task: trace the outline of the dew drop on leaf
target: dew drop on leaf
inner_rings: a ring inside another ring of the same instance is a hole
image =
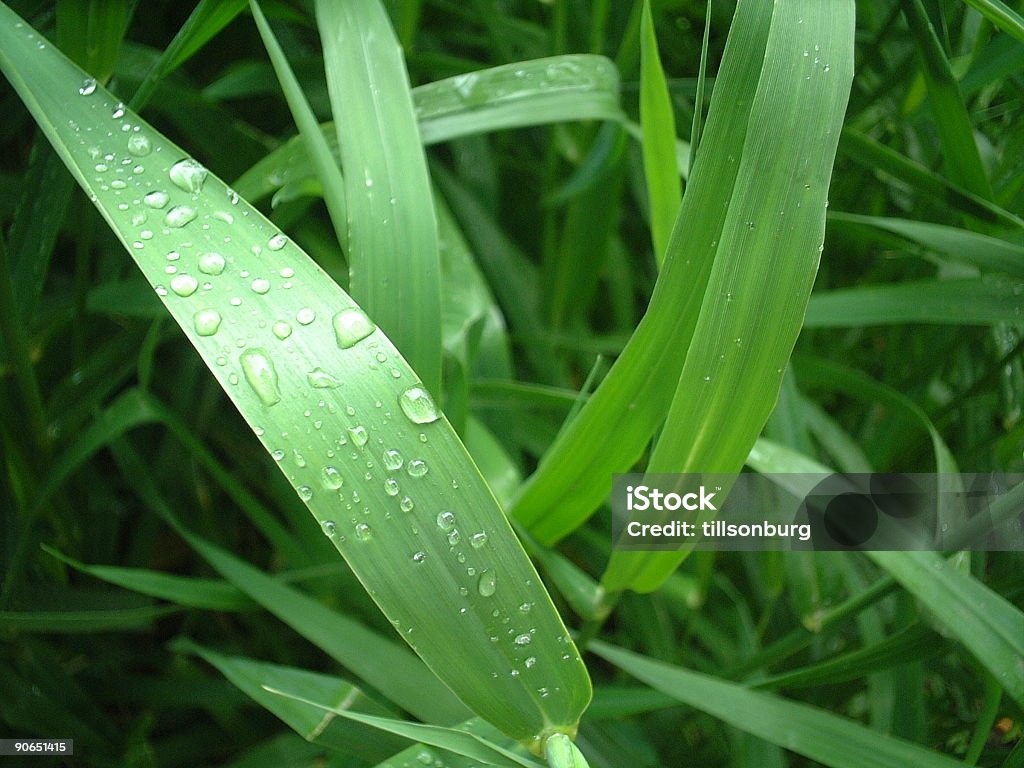
[[[272,327],[272,331],[277,338],[281,340],[287,339],[292,333],[292,328],[286,321],[276,321]],[[313,386],[317,386],[315,383]]]
[[[428,392],[422,386],[413,386],[402,393],[399,398],[400,407],[410,421],[419,424],[432,423],[440,417],[436,405]]]
[[[193,319],[193,323],[196,333],[200,336],[207,337],[215,335],[219,329],[222,319],[220,314],[215,309],[204,309],[195,313]]]
[[[494,595],[496,591],[496,577],[493,570],[486,570],[481,574],[477,584],[479,594],[484,597],[489,597]]]
[[[215,276],[223,273],[226,266],[226,260],[222,255],[216,252],[207,252],[200,256],[198,262],[198,268],[202,273]]]
[[[273,363],[269,356],[263,349],[253,348],[243,352],[240,357],[240,361],[243,373],[247,382],[262,403],[268,407],[278,403],[281,399],[278,383],[278,376]]]
[[[358,540],[364,542],[369,541],[372,537],[372,530],[368,524],[360,523],[355,526],[355,535]]]
[[[329,490],[338,490],[344,484],[340,473],[337,468],[330,466],[325,466],[322,471],[321,476],[321,481],[324,487]]]
[[[196,218],[197,214],[196,210],[190,206],[175,206],[166,213],[164,218],[164,222],[166,226],[174,228],[180,228],[185,226]]]
[[[296,319],[298,323],[304,326],[309,325],[315,321],[316,315],[315,311],[310,308],[301,308],[296,315]]]
[[[350,348],[376,331],[376,326],[361,309],[353,307],[338,312],[332,320],[338,346],[343,349]]]
[[[341,383],[331,375],[319,368],[317,368],[307,374],[307,380],[311,387],[318,389],[331,389],[339,387]],[[291,331],[289,326],[283,336],[278,334],[277,324],[275,324],[274,333],[280,338],[287,338]]]
[[[134,133],[127,139],[127,149],[130,154],[137,157],[143,157],[149,155],[152,150],[152,145],[148,137],[140,133]]]
[[[407,471],[410,477],[417,478],[423,477],[428,471],[428,467],[425,461],[417,459],[408,463]]]
[[[198,162],[190,158],[186,158],[174,164],[170,169],[168,174],[171,181],[181,190],[194,194],[199,193],[209,172]]]

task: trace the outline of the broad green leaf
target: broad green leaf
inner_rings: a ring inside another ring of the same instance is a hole
[[[823,245],[828,188],[853,74],[854,4],[845,0],[803,0],[774,6],[760,81],[749,112],[750,126],[743,149],[734,161],[739,168],[735,190],[727,209],[707,287],[666,421],[647,468],[649,472],[738,473],[776,404],[784,371],[801,328]],[[602,582],[608,590],[654,590],[672,571],[686,553],[646,553],[614,552]]]
[[[594,642],[591,647],[593,652],[654,688],[694,708],[707,713],[741,730],[827,766],[835,768],[902,768],[911,765],[921,768],[963,768],[966,764],[912,743],[871,730],[853,721],[806,704],[790,701],[778,696],[746,689],[739,685],[673,666],[603,643]]]
[[[332,541],[401,636],[472,709],[517,739],[538,743],[551,732],[572,731],[591,694],[587,673],[541,582],[463,446],[414,373],[373,321],[295,245],[219,180],[128,110],[121,116],[117,100],[49,46],[37,49],[38,36],[5,6],[0,6],[0,66],[57,150],[218,381]],[[456,637],[460,643],[457,659],[451,654]]]
[[[681,187],[675,164],[675,151],[676,133],[674,113],[660,59],[649,0],[644,0],[641,27],[640,120],[643,135],[642,144],[644,167],[650,210],[650,225],[656,262],[662,266],[666,257],[666,251],[681,201]]]
[[[825,328],[924,323],[951,325],[992,325],[1003,322],[1019,320],[1024,312],[1021,297],[1024,292],[1024,284],[991,278],[974,279],[932,280],[816,292],[809,303],[805,325],[809,328]]]
[[[353,0],[344,3],[316,2],[316,16],[323,45],[328,86],[345,178],[348,234],[347,247],[352,295],[385,331],[409,361],[431,394],[441,396],[441,292],[437,226],[426,160],[419,135],[404,60],[386,12],[380,0]]]
[[[946,632],[956,637],[986,667],[996,680],[1019,704],[1024,705],[1024,612],[976,579],[949,564],[941,555],[933,552],[869,552],[869,556],[926,606]]]

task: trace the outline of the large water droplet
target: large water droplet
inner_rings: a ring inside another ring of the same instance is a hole
[[[156,209],[162,209],[168,204],[169,196],[165,191],[155,190],[146,194],[143,199],[146,206]]]
[[[296,317],[297,322],[302,325],[305,326],[309,325],[315,321],[316,315],[315,311],[310,308],[302,308],[297,312]]]
[[[149,155],[152,150],[152,145],[148,137],[140,133],[134,133],[127,139],[127,148],[129,153],[137,157],[143,157]]]
[[[282,234],[277,234],[270,238],[267,244],[268,249],[272,251],[279,251],[288,243],[288,237]]]
[[[321,524],[323,531],[329,538],[333,538],[336,534],[336,525],[333,521],[327,520]]]
[[[178,295],[182,297],[188,297],[195,293],[198,287],[198,281],[193,276],[186,274],[178,274],[173,277],[170,282],[171,289]]]
[[[205,274],[212,275],[219,275],[224,272],[226,265],[226,260],[221,254],[214,252],[208,252],[201,255],[198,260],[198,269]]]
[[[363,523],[355,525],[355,535],[358,540],[364,542],[369,541],[372,537],[372,530],[369,525]]]
[[[488,538],[486,532],[480,532],[470,536],[470,543],[474,549],[479,549],[485,546]]]
[[[269,292],[271,286],[269,280],[261,278],[255,278],[251,284],[251,290],[258,294],[263,295]]]
[[[264,405],[271,406],[277,403],[281,400],[278,384],[278,376],[272,361],[269,356],[263,349],[253,348],[242,353],[240,357],[241,365],[245,379]]]
[[[313,489],[306,485],[302,485],[297,488],[298,494],[303,501],[308,501],[312,499],[313,495]]]
[[[496,578],[494,570],[485,570],[480,576],[478,583],[478,591],[481,596],[485,597],[489,597],[494,595],[496,591]]]
[[[424,476],[428,471],[428,467],[425,461],[417,459],[409,462],[407,469],[409,475],[414,478],[419,478]]]
[[[397,496],[400,491],[399,485],[396,480],[392,478],[388,478],[384,483],[385,492],[392,497]]]
[[[360,447],[365,445],[369,438],[367,431],[364,426],[358,425],[347,430],[352,440],[353,444]]]
[[[394,471],[400,470],[403,465],[404,460],[400,452],[392,449],[384,452],[383,457],[383,461],[387,469]]]
[[[415,563],[422,563],[426,557],[426,553],[423,551],[419,551],[414,554],[412,558]]]
[[[195,330],[198,335],[206,337],[215,335],[219,329],[222,319],[220,314],[215,309],[204,309],[194,314],[193,321]]]
[[[341,383],[331,375],[319,368],[317,368],[307,374],[307,380],[311,387],[319,389],[331,389],[339,387]],[[278,336],[285,339],[290,332],[290,326],[284,337]],[[277,328],[275,323],[274,331],[277,336]]]
[[[440,417],[435,404],[429,393],[422,386],[414,386],[404,391],[398,399],[402,410],[411,421],[418,424],[422,424],[434,422]]]
[[[338,346],[343,349],[350,348],[376,331],[376,326],[360,308],[348,308],[337,313],[332,320]]]
[[[461,533],[456,529],[454,529],[448,533],[447,540],[450,546],[455,546],[459,544],[461,540]]]
[[[403,497],[399,504],[400,508],[403,512],[411,512],[414,508],[415,505],[411,498],[407,497]]]
[[[197,214],[196,210],[190,206],[176,206],[170,209],[166,214],[164,218],[164,222],[166,226],[174,228],[180,228],[185,226],[196,218]]]
[[[514,643],[519,646],[524,646],[530,644],[532,641],[532,637],[528,634],[524,633],[515,637]]]
[[[444,531],[449,531],[455,526],[455,515],[451,512],[447,512],[442,512],[437,515],[436,521],[439,528]]]
[[[86,78],[78,90],[79,94],[83,96],[89,96],[96,92],[97,86],[97,81],[93,78]]]
[[[281,340],[287,339],[292,333],[292,328],[287,322],[281,321],[276,321],[272,327],[272,331],[277,338]]]
[[[333,490],[339,489],[343,484],[343,479],[337,468],[330,466],[325,466],[322,471],[321,476],[321,482],[326,489]]]
[[[200,191],[208,174],[207,170],[196,161],[190,158],[186,158],[174,164],[169,171],[169,178],[175,185],[184,191],[195,194]]]

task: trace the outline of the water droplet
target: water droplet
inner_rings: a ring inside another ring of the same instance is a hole
[[[404,391],[398,399],[402,410],[411,421],[418,424],[432,423],[440,417],[438,411],[429,393],[422,386],[414,386]]]
[[[341,382],[320,368],[317,368],[307,374],[307,380],[310,386],[317,389],[331,389],[339,387]],[[289,326],[284,336],[277,335],[277,324],[275,324],[274,333],[280,338],[286,338],[291,330]]]
[[[477,587],[480,595],[484,597],[489,597],[494,595],[496,591],[496,579],[495,572],[491,570],[486,570],[480,576]]]
[[[400,452],[392,449],[384,452],[383,457],[383,461],[387,469],[394,471],[399,470],[403,466],[404,460]]]
[[[308,501],[312,499],[313,495],[313,489],[306,485],[302,485],[297,488],[298,494],[303,501]]]
[[[409,462],[407,469],[408,474],[412,477],[415,478],[423,477],[428,471],[428,467],[425,461],[417,459]]]
[[[516,645],[521,646],[529,645],[532,641],[532,637],[528,634],[524,633],[515,637],[514,642]]]
[[[524,666],[529,669],[536,665],[537,658],[532,656],[527,658],[524,662]]]
[[[401,510],[404,512],[411,512],[414,508],[414,503],[411,498],[406,496],[401,500],[399,505]]]
[[[359,447],[364,446],[367,442],[369,438],[367,431],[364,426],[358,425],[347,430],[352,440],[353,444]]]
[[[449,531],[455,526],[455,515],[451,512],[442,512],[437,515],[436,521],[439,528],[444,531]]]
[[[261,278],[257,278],[252,281],[251,286],[252,291],[258,294],[263,295],[269,292],[271,286],[269,280]]]
[[[210,275],[219,275],[223,273],[227,263],[221,254],[214,252],[209,252],[201,255],[198,260],[198,268],[202,273]]]
[[[293,449],[293,452],[296,465],[301,468],[304,468],[308,465],[303,455],[297,449]]]
[[[292,328],[287,322],[281,321],[276,321],[272,327],[272,331],[277,338],[281,340],[287,339],[292,333]],[[318,386],[311,381],[310,382],[314,386]]]
[[[97,90],[97,81],[93,78],[86,78],[78,90],[79,94],[83,96],[90,96]]]
[[[532,604],[528,602],[519,605],[519,611],[522,613],[529,613],[532,607]]]
[[[369,541],[372,537],[372,531],[369,525],[363,523],[355,525],[355,535],[358,540],[364,542]]]
[[[194,314],[193,323],[196,333],[200,336],[206,337],[215,335],[219,329],[222,319],[220,314],[215,309],[204,309]]]
[[[392,497],[397,496],[400,491],[399,485],[396,480],[392,478],[388,478],[384,483],[384,487],[386,494]]]
[[[186,158],[174,164],[169,171],[169,178],[176,186],[186,192],[197,194],[201,189],[208,174],[207,170],[196,161],[190,158]]]
[[[309,308],[301,308],[296,315],[296,319],[298,323],[305,326],[309,325],[315,321],[316,315],[315,311]]]
[[[152,144],[148,137],[139,133],[134,133],[127,139],[127,149],[130,154],[137,157],[143,157],[149,155],[152,150]]]
[[[487,534],[484,532],[479,532],[470,537],[471,546],[476,549],[482,548],[487,543]]]
[[[271,452],[272,458],[276,461],[280,461],[284,459],[285,453],[282,449],[276,449]]]
[[[376,331],[376,326],[361,309],[354,307],[339,311],[332,320],[338,346],[343,349],[350,348]]]
[[[197,214],[196,210],[189,206],[175,206],[168,211],[163,219],[166,226],[174,228],[180,228],[185,226],[196,218]]]
[[[415,563],[422,563],[426,557],[426,553],[423,551],[419,551],[414,554],[412,558]]]
[[[454,547],[459,544],[461,540],[461,535],[457,528],[448,533],[447,540],[449,545]]]
[[[263,349],[253,348],[241,353],[240,362],[245,379],[264,405],[271,406],[279,402],[281,398],[278,385],[278,376],[275,368],[268,354]]]
[[[198,281],[190,275],[186,274],[178,274],[170,280],[170,288],[178,295],[182,297],[187,297],[192,295],[198,289]]]
[[[282,234],[277,234],[270,238],[267,244],[268,249],[272,251],[279,251],[288,243],[288,237]]]
[[[322,471],[322,475],[321,480],[324,487],[330,490],[338,490],[343,484],[343,480],[338,470],[332,466],[325,466]]]
[[[323,531],[329,538],[333,538],[336,534],[336,525],[333,521],[327,520],[321,524]]]

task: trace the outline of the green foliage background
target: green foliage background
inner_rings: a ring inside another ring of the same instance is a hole
[[[168,313],[125,250],[127,228],[108,204],[102,217],[50,146],[67,122],[55,119],[48,139],[6,80],[0,90],[0,367],[3,482],[0,486],[0,737],[75,738],[74,766],[538,765],[526,749],[537,721],[569,733],[589,691],[559,619],[574,633],[595,690],[575,741],[590,766],[1024,766],[1024,554],[733,554],[613,558],[604,499],[612,471],[739,470],[1024,471],[1024,129],[1024,30],[1019,3],[990,0],[857,1],[852,86],[845,111],[843,0],[741,3],[521,1],[263,2],[264,28],[245,3],[24,2],[8,5],[152,126],[210,169],[209,195],[224,181],[272,222],[232,230],[241,243],[285,231],[310,300],[345,307],[350,300],[300,255],[302,250],[380,324],[400,385],[342,368],[369,411],[419,377],[448,417],[423,428],[432,486],[417,501],[429,524],[450,502],[449,479],[463,479],[466,520],[487,531],[509,611],[523,602],[543,631],[500,684],[486,674],[487,578],[472,570],[470,612],[482,632],[465,632],[457,619],[459,578],[441,546],[426,552],[429,578],[411,570],[407,543],[379,535],[370,554],[324,536],[327,507],[302,504],[302,471],[285,476],[251,429],[260,404],[239,395],[190,327],[191,310]],[[15,27],[6,21],[0,39],[7,78],[72,90],[85,86],[14,52]],[[384,419],[374,427],[409,453],[423,438]],[[394,627],[423,632],[419,651],[440,680],[396,638]],[[551,689],[535,696],[524,687],[536,660]],[[331,360],[332,339],[309,347],[310,360]],[[540,575],[524,559],[497,506],[501,505]],[[552,766],[573,764],[564,743],[546,757]],[[332,43],[321,29],[363,29]],[[780,29],[789,12],[812,30]],[[306,444],[283,442],[290,463]],[[268,313],[290,307],[272,291]],[[401,48],[389,45],[385,9]],[[806,86],[795,67],[814,67]]]

